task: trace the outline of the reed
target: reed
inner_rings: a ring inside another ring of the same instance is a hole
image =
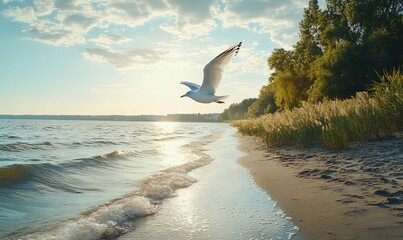
[[[268,146],[280,146],[284,145],[305,146],[320,145],[329,149],[338,149],[345,148],[353,141],[362,141],[382,139],[392,136],[395,132],[403,130],[403,76],[399,70],[395,70],[391,73],[386,73],[381,78],[380,83],[375,83],[370,94],[366,92],[359,92],[353,98],[345,100],[338,100],[328,101],[316,104],[303,103],[302,106],[291,111],[278,112],[262,116],[258,118],[242,120],[233,123],[241,133],[249,135],[257,136],[265,140]]]

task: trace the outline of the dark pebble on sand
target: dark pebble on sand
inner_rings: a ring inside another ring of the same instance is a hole
[[[351,181],[348,181],[348,180],[344,182],[344,184],[350,186],[351,185],[355,185],[355,183]]]
[[[387,198],[387,203],[390,204],[400,204],[402,201],[400,198],[390,197]]]
[[[381,189],[377,190],[374,192],[374,194],[382,196],[387,197],[391,196],[391,193],[386,190],[379,190]]]
[[[323,174],[319,177],[322,179],[331,179],[332,177],[328,175],[324,174]]]

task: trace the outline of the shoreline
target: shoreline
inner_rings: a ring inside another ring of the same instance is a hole
[[[245,152],[247,156],[240,158],[238,162],[249,170],[257,185],[269,194],[279,205],[301,230],[299,234],[302,239],[400,239],[403,235],[403,213],[401,163],[402,150],[399,145],[379,146],[381,150],[380,158],[392,159],[383,165],[377,163],[377,159],[360,161],[357,156],[373,148],[378,144],[373,142],[368,147],[364,144],[356,147],[360,150],[348,150],[341,154],[323,150],[313,149],[281,148],[269,149],[257,139],[253,137],[243,136],[237,132],[236,136],[240,139],[239,149]],[[351,157],[350,152],[358,151],[355,157]],[[390,168],[397,168],[396,172],[390,172]],[[379,177],[383,182],[374,181]],[[394,144],[401,144],[401,140]]]
[[[197,182],[186,188],[180,189],[171,197],[165,198],[157,213],[140,219],[133,230],[119,237],[118,240],[145,239],[165,239],[169,240],[188,239],[291,239],[300,240],[298,229],[289,219],[281,214],[282,210],[276,204],[264,191],[254,184],[254,180],[246,169],[236,162],[240,157],[245,156],[244,152],[238,149],[239,141],[234,135],[236,130],[228,126],[218,138],[213,141],[204,141],[197,148],[202,156],[215,159],[208,164],[189,172],[189,176],[193,177]]]

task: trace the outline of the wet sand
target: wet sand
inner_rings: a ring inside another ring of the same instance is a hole
[[[235,129],[228,127],[219,139],[207,143],[201,140],[199,148],[193,148],[192,153],[199,157],[215,159],[210,163],[200,168],[195,169],[188,174],[198,181],[187,188],[180,189],[171,197],[164,199],[157,213],[137,220],[135,229],[118,238],[120,240],[147,239],[181,240],[186,239],[196,240],[247,239],[287,239],[300,240],[298,227],[294,225],[276,204],[264,191],[255,185],[254,181],[246,169],[235,162],[246,154],[235,147],[239,146],[239,140],[233,136]]]
[[[403,239],[403,140],[401,136],[391,139],[375,142],[358,143],[345,150],[332,151],[315,148],[304,149],[292,147],[268,148],[258,139],[251,137],[238,135],[241,140],[241,150],[249,154],[238,161],[249,170],[257,184],[279,203],[280,207],[293,219],[294,223],[300,227],[302,236],[306,239]]]

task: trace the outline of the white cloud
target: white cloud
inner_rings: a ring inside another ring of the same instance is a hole
[[[218,26],[217,20],[221,21],[223,28],[244,28],[259,34],[269,34],[271,40],[285,47],[289,47],[297,40],[298,24],[302,16],[303,8],[308,2],[304,0],[226,0],[218,1],[214,0],[196,1],[168,0],[153,0],[143,1],[121,0],[114,1],[96,0],[89,1],[79,0],[34,0],[33,7],[13,7],[5,10],[4,15],[16,21],[23,22],[28,24],[27,28],[37,28],[38,21],[47,20],[55,25],[45,32],[51,35],[58,35],[62,32],[75,32],[85,39],[88,32],[96,28],[105,28],[111,25],[120,25],[134,28],[145,24],[155,19],[164,19],[163,23],[159,24],[160,29],[182,39],[200,38],[207,35]],[[46,42],[55,46],[60,42],[64,45],[72,45],[84,42],[72,40],[71,44],[63,41]]]
[[[43,28],[33,27],[24,30],[24,32],[28,32],[33,37],[29,39],[31,39],[35,41],[55,46],[70,46],[76,44],[80,44],[85,42],[85,38],[78,34],[74,32],[70,31],[49,31]]]
[[[272,41],[277,43],[283,47],[289,48],[297,40],[298,24],[302,16],[303,8],[300,0],[251,0],[245,1],[231,0],[227,0],[224,10],[217,7],[213,10],[215,16],[222,21],[223,27],[229,28],[232,27],[241,27],[260,34],[269,33]]]
[[[216,1],[212,0],[198,1],[190,1],[172,0],[168,0],[167,2],[171,10],[170,12],[174,19],[173,23],[165,23],[160,25],[161,29],[178,37],[185,39],[198,37],[207,35],[209,32],[217,26],[216,22],[212,15],[212,10],[216,4]]]
[[[202,36],[208,34],[216,25],[215,21],[212,17],[211,12],[211,8],[216,2],[212,0],[206,1],[189,1],[167,0],[139,1],[119,0],[108,5],[108,10],[104,17],[109,23],[124,25],[134,27],[142,25],[156,18],[164,18],[165,22],[160,25],[160,29],[178,37],[187,39]]]
[[[189,39],[206,40],[213,38],[209,34],[218,27],[231,28],[243,28],[257,35],[266,35],[273,42],[278,43],[281,47],[289,48],[295,43],[298,37],[298,23],[302,16],[303,8],[309,0],[211,0],[195,1],[173,0],[147,0],[142,1],[124,0],[109,1],[105,0],[33,0],[31,6],[21,7],[11,3],[2,13],[14,21],[25,23],[23,31],[28,34],[27,38],[36,41],[55,46],[70,46],[78,44],[85,44],[86,49],[83,55],[93,61],[110,63],[117,69],[128,69],[140,64],[144,64],[154,61],[143,52],[115,50],[117,44],[126,50],[131,39],[122,35],[118,27],[131,30],[152,22],[155,31],[164,31],[178,38],[183,46],[175,46],[179,49],[184,47],[182,43]],[[262,63],[261,56],[267,53],[253,53],[245,60],[247,64],[242,67],[241,71],[251,71],[256,68],[251,63]],[[200,47],[197,53],[178,51],[178,55],[194,55],[222,51],[222,46],[212,46],[208,49]],[[159,54],[152,56],[159,60]],[[93,35],[99,32],[104,32],[97,36]],[[171,55],[168,59],[174,59]]]
[[[188,39],[207,35],[210,31],[216,27],[216,23],[211,14],[212,7],[216,4],[215,0],[201,1],[159,0],[138,1],[126,0],[109,1],[99,0],[86,1],[80,0],[34,0],[31,7],[22,8],[18,7],[10,8],[4,11],[5,16],[9,17],[15,21],[23,22],[28,24],[27,28],[35,28],[37,21],[47,20],[50,22],[61,23],[50,28],[56,32],[63,31],[76,31],[84,37],[91,30],[95,28],[104,28],[112,24],[117,25],[128,26],[134,28],[145,24],[157,18],[163,18],[164,22],[160,24],[160,29],[180,38]],[[48,42],[54,46],[58,42]],[[78,42],[74,41],[68,45],[72,45]]]
[[[76,31],[61,27],[61,24],[57,22],[52,22],[47,19],[41,19],[33,23],[28,27],[22,30],[27,33],[29,33],[29,39],[39,42],[55,46],[69,46],[77,44],[81,44],[85,43],[85,39],[83,35]]]
[[[214,20],[208,19],[202,22],[192,23],[177,19],[174,24],[164,24],[160,25],[160,28],[165,31],[182,39],[187,39],[204,36],[208,34],[210,31],[216,27],[216,24]]]
[[[55,7],[59,10],[77,10],[75,9],[80,8],[84,5],[91,5],[92,3],[97,1],[79,0],[55,0]]]
[[[111,64],[118,70],[122,71],[131,69],[141,65],[156,63],[160,59],[160,55],[165,54],[162,52],[149,49],[124,50],[117,50],[98,48],[87,48],[83,54],[85,58],[95,62],[107,63]]]
[[[231,64],[229,64],[228,73],[256,73],[261,74],[267,76],[269,69],[267,63],[268,52],[262,51],[258,51],[252,42],[252,47],[242,46],[239,53]]]
[[[17,7],[4,10],[3,13],[4,15],[10,18],[14,21],[23,22],[23,23],[32,24],[36,22],[37,20],[37,18],[35,10],[31,7],[29,7],[21,8],[17,6]]]
[[[86,33],[93,28],[100,25],[98,25],[99,21],[97,17],[92,17],[79,13],[78,14],[74,14],[66,15],[66,16],[63,20],[63,27],[66,29],[73,30],[77,32],[85,34]]]
[[[88,41],[93,42],[97,45],[105,48],[109,48],[112,45],[128,43],[129,42],[133,40],[129,38],[118,34],[106,33],[102,33],[102,34],[95,38],[93,38]]]
[[[85,37],[83,33],[87,32],[91,27],[87,26],[91,24],[96,20],[87,17],[75,15],[69,15],[69,17],[65,23],[59,21],[58,19],[44,18],[41,14],[51,13],[53,11],[52,5],[46,6],[40,5],[35,8],[29,7],[22,8],[18,7],[6,9],[3,13],[5,16],[9,17],[14,21],[26,23],[27,25],[22,31],[29,34],[28,39],[55,46],[68,46],[85,43]]]
[[[42,16],[51,14],[55,8],[55,4],[54,0],[34,0],[34,3],[36,10],[37,15]]]
[[[120,1],[112,1],[106,4],[103,13],[103,18],[107,21],[114,24],[123,25],[134,27],[142,25],[149,21],[155,17],[166,15],[168,12],[167,6],[164,1],[161,0],[145,1],[118,0]]]
[[[293,44],[297,42],[298,38],[298,29],[295,27],[290,27],[288,28],[275,28],[267,29],[267,33],[271,34],[270,35],[270,40],[273,42],[277,43],[282,47],[286,49],[291,49]]]

